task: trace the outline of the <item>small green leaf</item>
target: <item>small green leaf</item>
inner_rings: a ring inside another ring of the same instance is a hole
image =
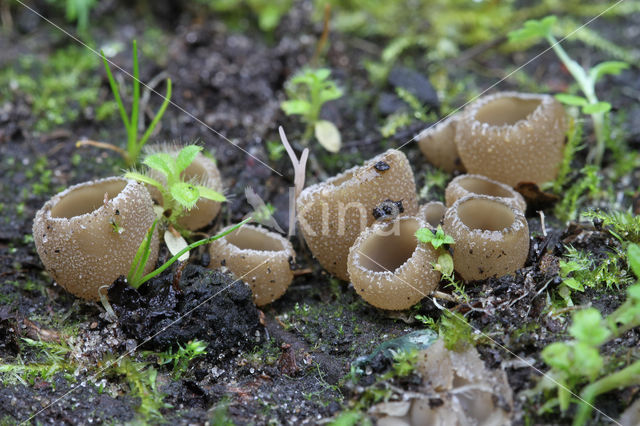
[[[304,115],[308,114],[311,110],[311,104],[305,100],[295,99],[293,100],[289,100],[281,102],[281,107],[285,114],[290,115]]]
[[[563,280],[563,284],[575,290],[580,291],[584,291],[584,287],[582,283],[578,281],[574,278],[567,278]]]
[[[636,303],[640,303],[640,284],[636,284],[629,287],[628,286],[627,292],[630,298],[636,302]]]
[[[582,107],[582,112],[585,114],[590,114],[605,113],[611,110],[611,104],[607,102],[598,102],[594,104],[589,104],[585,106]]]
[[[603,366],[603,360],[597,349],[583,342],[576,342],[574,349],[574,365],[580,368],[579,372],[583,375],[593,379],[597,377]]]
[[[317,80],[323,81],[329,78],[330,74],[331,74],[331,70],[327,68],[320,68],[318,69],[308,71],[313,75],[314,75]]]
[[[604,327],[601,314],[596,308],[589,308],[576,312],[573,316],[573,323],[568,332],[576,339],[589,345],[593,346],[597,346],[604,342],[610,335],[610,331]]]
[[[437,263],[440,267],[439,269],[442,274],[448,276],[452,276],[454,269],[454,265],[452,256],[447,252],[445,252],[438,257]]]
[[[170,190],[171,194],[176,201],[181,205],[188,210],[194,207],[196,203],[199,198],[199,192],[196,186],[190,183],[178,182],[171,186]]]
[[[158,188],[162,188],[162,184],[158,181],[152,178],[138,172],[130,171],[125,173],[124,177],[127,179],[133,179],[140,182],[146,183],[153,186]]]
[[[510,42],[518,42],[540,37],[545,37],[550,34],[553,26],[557,19],[554,15],[548,16],[540,20],[529,20],[525,22],[523,28],[510,32],[508,35]]]
[[[328,101],[334,100],[340,98],[343,94],[342,90],[336,86],[332,81],[331,83],[327,84],[320,93],[320,103],[323,104]]]
[[[578,106],[585,106],[588,104],[588,100],[586,98],[579,96],[561,93],[562,94],[556,94],[555,97],[558,101],[567,105]]]
[[[222,202],[226,201],[226,197],[222,194],[207,187],[203,186],[197,186],[197,189],[199,192],[200,197],[208,199],[213,201]]]
[[[333,153],[337,153],[340,149],[341,145],[341,137],[340,133],[334,124],[329,121],[321,120],[316,122],[314,128],[316,137],[320,144],[328,151]]]
[[[571,348],[568,344],[561,342],[556,342],[548,345],[542,350],[541,354],[543,361],[553,368],[567,371],[571,366],[571,360],[570,358]]]
[[[428,228],[419,228],[415,233],[415,235],[418,240],[419,241],[423,243],[429,243],[435,237],[432,231]]]
[[[143,160],[143,164],[166,175],[167,177],[171,175],[173,170],[172,164],[174,160],[169,154],[165,153],[159,153],[155,154],[149,155]]]
[[[180,173],[186,169],[193,162],[196,157],[203,149],[202,147],[195,145],[188,145],[181,149],[175,161],[176,168],[176,172]]]
[[[594,83],[601,79],[605,75],[618,75],[622,71],[629,68],[629,64],[624,62],[618,61],[606,61],[596,65],[590,70],[589,75]]]
[[[630,244],[627,251],[629,265],[636,276],[640,279],[640,247],[636,244]]]

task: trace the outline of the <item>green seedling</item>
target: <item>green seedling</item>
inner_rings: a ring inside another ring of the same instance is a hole
[[[90,145],[113,150],[121,154],[129,167],[136,164],[143,147],[164,114],[167,107],[170,102],[172,91],[172,84],[171,79],[167,79],[167,90],[162,104],[156,113],[149,126],[140,138],[138,133],[140,110],[140,87],[139,70],[137,48],[137,43],[134,39],[133,44],[133,87],[131,111],[130,116],[128,116],[117,84],[114,78],[104,52],[101,51],[103,61],[111,89],[117,104],[119,112],[127,133],[127,141],[126,150],[109,143],[89,141],[80,141],[76,143],[76,146]]]
[[[468,295],[465,292],[462,284],[455,280],[454,273],[454,266],[453,259],[447,248],[448,245],[455,244],[453,237],[445,234],[440,224],[435,232],[427,228],[422,228],[416,231],[415,235],[420,242],[432,245],[436,251],[438,257],[437,262],[433,265],[434,269],[440,272],[444,280],[448,282],[447,287],[453,287],[453,292],[462,300],[469,301]]]
[[[342,90],[329,78],[331,73],[329,69],[323,68],[315,69],[305,68],[293,76],[285,85],[287,94],[289,99],[281,103],[281,107],[287,115],[300,115],[306,126],[301,142],[306,145],[314,134],[319,143],[328,151],[334,153],[339,151],[341,144],[341,136],[335,125],[329,121],[320,119],[319,115],[322,107],[326,102],[340,98],[343,94]]]
[[[161,273],[169,267],[183,255],[193,249],[202,245],[209,243],[225,236],[252,220],[251,217],[216,235],[191,243],[179,251],[162,265],[148,274],[143,276],[144,271],[144,267],[149,256],[150,250],[150,244],[157,221],[155,221],[148,231],[146,236],[137,251],[133,261],[129,272],[127,276],[127,280],[130,285],[135,288],[139,287],[147,281],[153,278]]]
[[[175,157],[167,153],[150,154],[143,160],[143,164],[163,175],[166,180],[166,184],[148,175],[135,171],[130,171],[125,174],[125,178],[134,179],[152,186],[158,189],[162,195],[164,212],[163,216],[172,226],[177,227],[177,220],[196,205],[197,201],[202,198],[220,202],[227,201],[223,195],[205,186],[192,182],[185,182],[182,174],[193,161],[203,148],[195,145],[187,145]]]
[[[557,388],[557,397],[561,410],[566,411],[569,407],[571,400],[571,392],[579,385],[587,381],[592,382],[582,389],[578,410],[573,422],[574,426],[584,425],[588,421],[595,398],[599,395],[611,390],[640,384],[640,361],[636,361],[624,368],[600,378],[606,362],[599,349],[602,345],[640,325],[640,281],[627,288],[627,300],[607,317],[603,318],[597,309],[589,308],[576,312],[573,316],[573,323],[569,329],[569,333],[574,339],[567,342],[556,342],[547,346],[541,353],[542,358],[551,368],[549,375],[553,380],[545,379],[546,387]],[[630,243],[627,252],[627,258],[630,268],[636,276],[640,278],[640,246]],[[580,368],[576,369],[577,364]]]
[[[557,99],[565,104],[580,107],[583,113],[591,116],[596,136],[596,145],[590,155],[592,162],[597,165],[601,164],[607,142],[609,136],[607,131],[608,113],[611,109],[610,103],[599,100],[595,92],[595,84],[606,75],[616,75],[630,66],[626,62],[616,61],[610,61],[602,62],[590,69],[585,69],[568,55],[553,34],[553,27],[557,20],[557,16],[549,16],[539,20],[530,20],[525,22],[524,27],[509,33],[509,41],[518,42],[540,38],[545,38],[560,60],[574,78],[583,95],[561,94],[556,95]]]
[[[433,114],[429,114],[428,108],[421,104],[418,98],[406,89],[399,87],[396,90],[396,94],[409,106],[410,110],[391,114],[386,119],[380,130],[383,137],[390,137],[396,134],[397,130],[412,123],[414,119],[421,122],[436,121],[437,117]]]
[[[612,211],[610,214],[602,211],[591,211],[584,213],[585,217],[602,221],[602,225],[607,227],[608,232],[621,242],[625,242],[640,243],[640,216],[634,214],[630,211]]]

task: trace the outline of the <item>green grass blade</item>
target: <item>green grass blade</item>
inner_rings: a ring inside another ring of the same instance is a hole
[[[128,151],[132,162],[136,162],[139,153],[137,139],[139,112],[140,85],[139,80],[139,69],[137,49],[137,41],[133,39],[133,95],[131,116],[130,121],[131,125],[128,132]]]
[[[141,284],[136,284],[136,275],[139,280],[149,255],[151,240],[158,220],[156,218],[147,233],[142,243],[139,247],[133,260],[127,278],[128,281],[132,287],[137,288]],[[141,262],[142,258],[144,258],[145,262]]]
[[[143,136],[137,144],[140,150],[144,145],[150,136],[153,130],[164,114],[167,107],[170,102],[172,91],[172,83],[171,79],[167,79],[167,90],[163,104],[162,104]]]
[[[234,231],[248,222],[253,219],[251,217],[246,219],[225,231],[221,233],[216,235],[193,243],[184,248],[177,253],[170,259],[161,266],[155,270],[140,279],[138,286],[153,278],[161,273],[169,267],[181,256],[185,253],[201,245],[209,243],[225,236]]]
[[[112,74],[107,60],[105,56],[103,51],[101,51],[101,54],[107,75],[111,90],[117,103],[120,114],[123,122],[128,133],[130,127],[129,122],[125,108],[120,96],[118,87]]]

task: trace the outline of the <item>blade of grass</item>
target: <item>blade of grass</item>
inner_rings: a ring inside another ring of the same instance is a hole
[[[108,63],[103,51],[101,51],[101,54],[107,75],[111,90],[117,103],[120,114],[123,122],[128,132],[129,129],[129,122],[126,111],[124,105],[120,96],[118,87],[112,74]]]
[[[160,274],[169,267],[183,254],[201,245],[209,243],[225,236],[234,231],[248,222],[253,219],[250,217],[221,233],[216,235],[193,243],[184,248],[177,253],[170,259],[157,269],[146,275],[142,278],[135,288],[139,287],[142,284]]]
[[[157,220],[156,218],[148,231],[143,242],[139,247],[133,260],[127,277],[128,282],[132,283],[140,268],[140,261],[143,256],[146,251],[148,257],[149,248],[153,233],[157,224]],[[143,263],[142,270],[144,267]]]
[[[139,102],[140,94],[139,73],[139,69],[137,49],[137,41],[133,39],[133,95],[131,117],[130,121],[131,125],[128,131],[128,150],[131,158],[137,158],[138,143],[136,142],[137,137],[139,114]],[[130,155],[135,153],[136,155]]]
[[[167,91],[163,103],[154,117],[152,121],[142,137],[138,143],[139,149],[144,145],[159,121],[162,117],[170,101],[171,96],[172,92],[172,83],[171,79],[167,79]]]

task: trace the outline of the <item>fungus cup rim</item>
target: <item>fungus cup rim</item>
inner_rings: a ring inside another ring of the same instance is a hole
[[[502,198],[478,194],[471,194],[460,198],[450,207],[446,210],[445,217],[453,217],[452,222],[452,227],[464,230],[467,234],[478,235],[485,239],[498,240],[509,234],[514,234],[518,232],[527,225],[526,219],[523,212],[511,205]],[[470,227],[459,217],[458,208],[461,204],[476,200],[485,200],[496,203],[511,210],[514,216],[512,223],[508,226],[498,230],[490,230]]]

